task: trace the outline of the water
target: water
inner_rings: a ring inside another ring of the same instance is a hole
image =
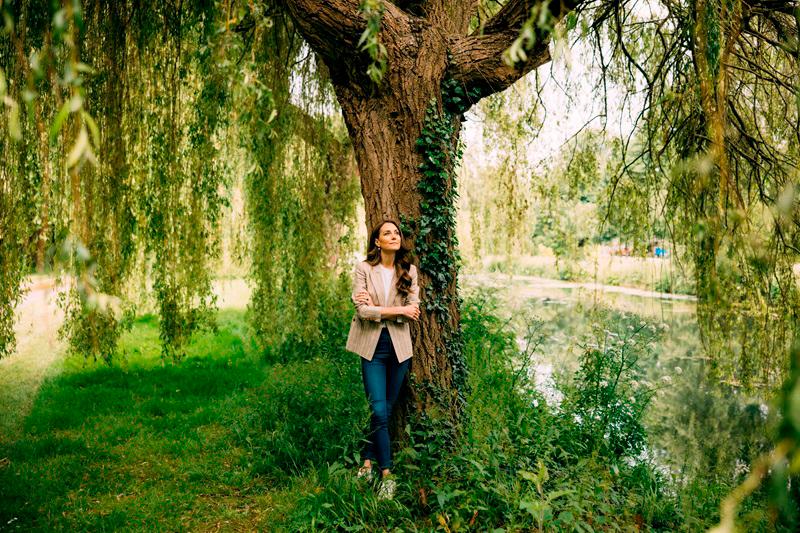
[[[715,382],[707,377],[708,360],[704,355],[694,315],[695,303],[687,299],[661,299],[639,293],[610,292],[579,286],[555,286],[549,282],[537,283],[536,279],[484,275],[461,281],[466,292],[480,288],[495,293],[502,303],[500,310],[515,328],[519,348],[525,351],[528,326],[535,318],[542,321],[539,332],[543,341],[530,356],[529,366],[533,383],[549,404],[557,406],[562,396],[556,385],[557,379],[567,379],[579,368],[579,357],[588,343],[597,341],[592,325],[621,319],[623,314],[634,315],[661,332],[639,361],[645,382],[657,390],[643,421],[648,435],[649,448],[641,460],[654,460],[661,471],[677,482],[719,476],[732,480],[746,471],[755,458],[769,448],[768,430],[774,424],[775,410],[764,398],[746,393],[728,384]]]

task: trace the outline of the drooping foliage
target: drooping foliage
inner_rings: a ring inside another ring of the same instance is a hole
[[[695,279],[699,323],[713,374],[735,384],[776,386],[789,368],[788,349],[798,327],[798,273],[792,270],[800,259],[800,203],[798,90],[800,6],[795,2],[696,1],[684,2],[581,2],[576,12],[557,24],[534,7],[512,54],[531,46],[537,29],[557,35],[556,56],[567,41],[592,50],[597,83],[591,90],[598,99],[621,93],[626,109],[638,112],[632,132],[621,139],[607,138],[606,149],[618,167],[612,168],[599,202],[604,230],[617,233],[636,250],[646,250],[653,239],[667,237],[679,253],[675,258]],[[530,134],[512,130],[524,126],[528,117],[514,106],[494,111],[491,100],[481,105],[491,131],[522,138]],[[545,176],[532,176],[532,193],[544,192],[545,205],[553,202],[579,173],[570,154],[565,156],[570,162],[560,182],[547,193],[540,185],[552,182]],[[512,182],[502,164],[492,174],[489,190],[508,188]],[[500,216],[513,217],[519,206],[508,200],[498,202]],[[586,146],[565,145],[562,151],[580,153]],[[500,218],[493,216],[479,222],[486,227]],[[559,175],[556,160],[547,171]],[[505,230],[503,239],[518,237]],[[607,108],[600,121],[611,119]],[[532,175],[522,162],[519,171]]]
[[[610,195],[664,199],[657,204],[645,201],[612,203],[618,213],[626,213],[625,205],[652,207],[649,213],[627,211],[627,215],[643,219],[662,218],[673,240],[687,246],[695,271],[699,319],[705,345],[719,376],[737,382],[777,385],[788,368],[787,351],[797,329],[798,279],[791,269],[800,258],[800,206],[797,78],[799,51],[800,6],[795,2],[746,2],[738,1],[653,2],[644,8],[635,2],[610,3],[586,12],[587,30],[601,49],[605,43],[612,51],[597,58],[601,69],[615,79],[639,80],[644,92],[644,106],[633,142],[625,143],[624,164],[610,190]],[[629,167],[644,160],[645,172],[626,172]]]
[[[303,44],[280,4],[203,1],[168,3],[146,10],[136,3],[18,1],[2,3],[3,29],[0,39],[0,95],[3,99],[0,250],[1,271],[0,355],[13,349],[13,305],[21,299],[20,280],[34,265],[41,271],[60,258],[78,277],[64,298],[68,317],[64,328],[74,351],[108,359],[140,296],[130,277],[147,271],[159,311],[165,355],[177,357],[194,330],[213,325],[212,267],[219,250],[219,225],[224,222],[229,186],[246,188],[253,322],[262,345],[312,337],[318,327],[326,267],[341,260],[353,218],[355,169],[342,125],[330,119],[333,100],[324,67]],[[556,27],[545,3],[535,8],[506,59],[516,61],[541,37],[554,34],[563,48],[567,29],[593,41],[601,79],[644,94],[644,108],[632,138],[622,140],[622,165],[607,191],[608,221],[650,239],[645,229],[659,225],[690,254],[706,346],[720,375],[740,383],[776,383],[789,364],[783,355],[796,327],[797,279],[792,270],[800,251],[798,176],[798,8],[795,2],[586,2]],[[369,22],[360,45],[373,62],[375,77],[386,68],[381,50],[380,3],[364,2],[361,12]],[[499,195],[513,211],[525,210],[514,164],[501,164]],[[502,2],[480,2],[471,27],[478,30],[501,9]]]
[[[352,227],[355,198],[353,171],[340,125],[330,123],[291,103],[290,82],[304,67],[307,80],[319,80],[319,108],[330,100],[321,71],[309,67],[313,61],[297,61],[301,40],[271,3],[225,2],[167,2],[148,10],[134,2],[88,2],[64,4],[25,1],[2,4],[5,25],[0,40],[0,88],[7,113],[2,138],[0,256],[3,271],[0,328],[0,357],[13,350],[13,309],[21,297],[20,282],[35,267],[41,272],[56,268],[76,275],[61,298],[67,314],[62,330],[73,352],[109,360],[137,305],[147,306],[152,295],[159,315],[163,356],[177,361],[194,331],[214,326],[215,297],[212,284],[224,226],[231,215],[230,190],[246,186],[250,233],[240,236],[251,255],[254,290],[252,322],[263,345],[274,339],[278,326],[292,324],[307,338],[318,332],[317,311],[322,294],[331,289],[329,267],[343,260],[340,240]]]
[[[257,83],[247,89],[247,101],[241,116],[242,146],[251,158],[245,182],[249,220],[252,264],[250,275],[254,288],[249,307],[252,324],[261,348],[287,353],[283,348],[301,348],[325,330],[325,308],[335,299],[337,288],[349,283],[346,252],[352,248],[352,229],[355,224],[355,200],[358,195],[355,164],[343,124],[331,118],[330,111],[335,108],[331,89],[320,66],[293,30],[288,19],[276,14],[271,31],[260,31],[255,35],[250,68]],[[327,283],[333,271],[338,283]]]

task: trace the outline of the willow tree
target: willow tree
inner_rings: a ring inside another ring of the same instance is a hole
[[[645,174],[624,166],[609,195],[665,197],[673,235],[690,245],[708,338],[738,328],[746,349],[732,354],[739,374],[755,375],[751,350],[779,352],[794,324],[781,320],[782,337],[747,336],[779,316],[795,316],[797,297],[791,267],[800,245],[796,171],[798,158],[796,88],[798,7],[796,2],[699,0],[683,3],[663,2],[659,15],[640,21],[635,1],[364,0],[186,1],[144,11],[137,1],[68,3],[61,9],[44,0],[0,2],[5,27],[0,32],[0,94],[8,115],[0,142],[0,355],[7,352],[26,254],[34,249],[37,262],[62,233],[78,237],[94,258],[101,292],[122,288],[137,246],[145,248],[154,267],[164,351],[177,356],[190,335],[212,315],[209,254],[215,252],[224,184],[232,173],[225,162],[240,157],[246,161],[254,294],[251,308],[257,336],[268,341],[284,323],[324,316],[312,296],[329,239],[309,231],[321,211],[326,229],[351,215],[347,183],[353,172],[350,156],[355,154],[368,227],[386,217],[399,218],[418,255],[425,312],[414,329],[415,347],[411,403],[417,412],[442,411],[446,420],[456,421],[463,407],[466,371],[461,351],[457,281],[459,257],[455,233],[455,167],[461,152],[459,137],[463,113],[476,102],[505,88],[550,59],[548,47],[554,31],[582,26],[581,38],[594,35],[603,79],[618,77],[631,92],[638,77],[647,90],[643,151],[626,153],[647,167]],[[335,135],[324,113],[309,114],[306,105],[315,91],[305,90],[298,106],[290,81],[304,61],[298,32],[319,59],[313,77],[321,96],[332,92],[338,102],[350,139]],[[82,310],[74,316],[72,332],[84,347],[112,345],[120,325]],[[309,323],[295,329],[298,336],[314,337]],[[102,163],[91,169],[96,154]]]
[[[686,247],[695,275],[700,330],[713,374],[737,385],[777,385],[787,373],[789,348],[798,331],[799,280],[793,269],[800,259],[800,104],[797,81],[800,70],[800,2],[701,0],[686,2],[652,2],[654,9],[637,12],[636,2],[602,3],[590,13],[591,34],[598,50],[598,69],[631,89],[637,79],[645,97],[635,133],[623,143],[623,165],[608,190],[609,218],[644,229],[663,223],[674,241]]]

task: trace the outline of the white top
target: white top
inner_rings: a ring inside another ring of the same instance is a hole
[[[388,297],[390,289],[392,279],[394,275],[394,267],[388,268],[379,263],[377,266],[380,267],[380,271],[383,279],[384,291],[384,302],[388,304]]]
[[[379,263],[378,266],[383,280],[384,290],[384,302],[388,303],[388,297],[390,289],[391,282],[394,275],[394,267],[388,268]],[[382,321],[381,327],[386,327],[386,323]]]

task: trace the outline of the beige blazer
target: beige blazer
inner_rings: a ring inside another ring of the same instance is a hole
[[[359,355],[367,360],[372,360],[381,332],[380,308],[419,304],[419,293],[417,269],[414,265],[410,266],[409,273],[412,280],[409,294],[405,298],[396,291],[397,273],[393,275],[387,301],[384,301],[384,291],[383,278],[377,268],[364,261],[357,264],[354,272],[351,298],[356,308],[356,312],[352,319],[346,349]],[[402,316],[385,320],[399,363],[413,357],[409,323],[411,319]],[[367,290],[375,306],[356,303],[355,295],[362,290]]]

